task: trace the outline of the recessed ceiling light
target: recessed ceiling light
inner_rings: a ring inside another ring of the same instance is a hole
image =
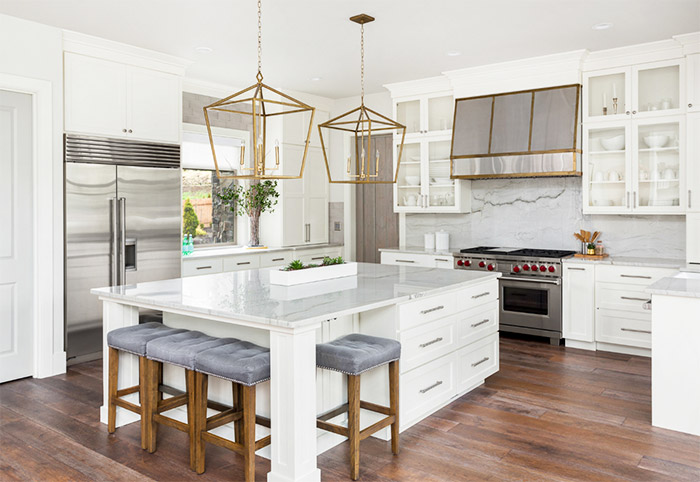
[[[604,30],[609,29],[614,25],[611,23],[607,22],[604,22],[593,25],[592,28],[594,30]]]
[[[461,55],[461,52],[454,50],[447,52],[447,56],[451,56],[452,57]]]
[[[313,77],[309,80],[314,81],[318,81],[322,80],[322,77]]]
[[[200,47],[195,47],[194,49],[197,53],[206,54],[213,52],[213,49],[209,47],[203,46],[198,46]]]

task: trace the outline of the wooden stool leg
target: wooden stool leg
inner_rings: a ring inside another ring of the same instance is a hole
[[[399,454],[399,361],[394,361],[389,364],[390,405],[391,415],[394,415],[395,419],[391,426],[391,446],[393,454]]]
[[[241,386],[243,407],[243,436],[245,468],[245,482],[254,482],[255,478],[255,431],[256,409],[256,390],[255,386]]]
[[[142,389],[142,437],[144,437],[144,428],[145,430],[145,449],[150,453],[155,453],[157,446],[157,436],[158,426],[153,417],[157,412],[160,398],[159,395],[158,373],[162,368],[162,363],[153,360],[149,360],[144,357],[145,363],[146,380],[145,385]]]
[[[348,435],[350,446],[350,456],[351,476],[352,480],[358,480],[359,476],[360,450],[360,386],[360,376],[348,375]]]
[[[186,391],[188,399],[187,404],[187,419],[189,440],[190,458],[190,466],[191,470],[196,470],[196,455],[198,451],[196,447],[197,443],[196,429],[195,424],[197,406],[196,403],[197,399],[195,391],[195,372],[192,370],[185,370],[186,386]]]
[[[153,410],[149,402],[150,400],[149,392],[152,384],[150,380],[151,375],[150,371],[149,360],[144,356],[140,356],[139,361],[139,402],[141,410],[141,422],[140,426],[141,432],[141,443],[142,449],[149,449],[150,432],[152,428],[150,423],[147,422]]]
[[[232,407],[235,411],[241,411],[243,408],[242,393],[243,391],[240,384],[232,382],[232,398],[233,402]],[[243,434],[243,419],[238,420],[234,421],[234,441],[238,443],[244,443]]]
[[[207,408],[208,386],[208,376],[196,371],[195,376],[194,390],[195,394],[194,427],[195,455],[195,470],[199,475],[205,472],[205,443],[202,437],[202,432],[206,430]]]
[[[110,347],[108,354],[108,433],[114,433],[116,429],[116,401],[118,386],[119,351],[117,349]]]

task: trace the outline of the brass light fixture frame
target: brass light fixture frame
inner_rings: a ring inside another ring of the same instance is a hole
[[[259,180],[278,179],[299,179],[303,176],[311,135],[315,112],[315,108],[308,105],[263,83],[263,76],[261,70],[262,43],[261,38],[261,0],[258,0],[258,71],[256,77],[256,83],[229,96],[203,107],[204,115],[216,172],[218,179],[255,179]],[[240,163],[240,171],[233,174],[221,174],[215,148],[209,115],[210,111],[225,112],[244,115],[252,117],[252,140],[253,167],[245,167],[245,145],[241,146]],[[298,175],[285,175],[280,173],[280,144],[274,146],[274,163],[267,163],[267,119],[276,116],[294,114],[300,114],[311,111],[300,169]],[[285,110],[269,112],[275,106],[291,110]],[[282,100],[269,99],[269,93],[278,96]],[[250,106],[250,110],[243,109],[243,106]]]
[[[406,130],[405,126],[365,106],[364,101],[364,24],[374,21],[374,17],[364,14],[360,14],[350,18],[350,20],[362,26],[361,49],[361,79],[362,89],[360,106],[318,125],[320,141],[329,182],[343,184],[392,184],[397,182],[400,164],[402,156]],[[355,156],[355,172],[351,174],[351,158],[348,156],[346,172],[350,179],[333,180],[323,135],[323,129],[335,130],[354,134]],[[392,180],[379,180],[379,156],[375,157],[374,173],[371,171],[372,135],[377,132],[388,131],[393,132],[397,130],[401,131],[401,142],[399,146],[395,172]],[[367,159],[364,154],[365,138],[367,142]]]

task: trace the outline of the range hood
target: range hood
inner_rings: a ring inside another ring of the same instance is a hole
[[[581,176],[580,157],[580,84],[574,84],[547,88],[457,99],[455,103],[455,112],[451,156],[451,177],[463,179]]]

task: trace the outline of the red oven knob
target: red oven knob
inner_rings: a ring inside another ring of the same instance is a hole
[[[541,272],[545,272],[547,268],[545,267],[547,266],[541,265],[539,269],[540,269]]]
[[[528,271],[530,270],[530,266],[528,264],[524,264],[522,268],[524,271]]]
[[[464,266],[468,266],[467,267],[471,265],[471,261],[467,260],[465,261],[464,262]]]
[[[481,268],[485,267],[485,263],[486,262],[483,261],[479,262],[479,267],[481,267]]]
[[[489,264],[487,269],[490,271],[493,271],[495,268],[495,266],[491,264]]]
[[[555,267],[553,266],[549,266],[548,271],[552,273],[555,272]]]
[[[517,273],[521,270],[519,266],[514,266],[513,268],[513,272]]]
[[[461,260],[458,260],[457,263],[458,266],[463,266],[464,264],[465,263]]]

